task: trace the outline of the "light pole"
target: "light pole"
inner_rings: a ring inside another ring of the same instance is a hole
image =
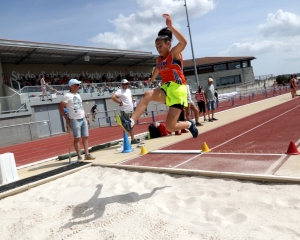
[[[184,0],[185,4],[184,5],[186,10],[186,14],[187,18],[188,26],[187,26],[189,30],[189,34],[191,46],[193,61],[194,65],[194,69],[196,81],[198,86],[199,86],[199,83],[197,71],[196,63],[194,55],[192,40],[190,27],[188,13],[187,7],[186,0]]]

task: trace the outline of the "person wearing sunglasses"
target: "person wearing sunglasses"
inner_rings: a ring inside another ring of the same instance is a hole
[[[111,99],[115,102],[119,104],[121,116],[129,120],[131,117],[133,113],[133,101],[131,91],[128,87],[129,87],[129,83],[127,79],[123,79],[121,82],[121,88],[116,91],[112,96]],[[129,131],[131,138],[131,144],[137,144],[140,142],[137,138],[136,140],[134,134],[134,130],[133,128]]]
[[[70,127],[74,137],[74,147],[77,153],[78,158],[78,162],[81,162],[82,160],[80,148],[80,139],[82,139],[82,143],[84,148],[85,154],[85,160],[94,160],[95,158],[89,153],[88,144],[88,138],[89,134],[88,130],[88,126],[90,123],[89,117],[85,112],[83,108],[81,96],[77,93],[80,87],[81,82],[76,79],[71,79],[68,83],[70,91],[64,95],[61,102],[59,106],[59,110],[62,116],[66,119],[68,130],[68,132]],[[64,108],[68,108],[68,115],[64,112]]]

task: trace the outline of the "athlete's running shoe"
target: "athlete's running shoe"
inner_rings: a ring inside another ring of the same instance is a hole
[[[131,141],[131,144],[139,144],[140,142],[140,140],[139,139],[135,139]]]
[[[196,127],[194,122],[190,120],[189,121],[191,124],[189,128],[188,128],[191,133],[193,137],[193,138],[197,138],[198,134],[198,129]]]
[[[117,114],[116,116],[116,120],[118,124],[122,127],[124,131],[130,132],[132,129],[131,125],[131,121],[126,119],[123,117]]]

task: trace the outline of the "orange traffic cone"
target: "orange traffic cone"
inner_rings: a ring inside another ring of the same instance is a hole
[[[292,141],[291,141],[287,151],[286,154],[292,155],[296,155],[300,154],[300,153],[297,148],[294,142]]]
[[[207,145],[205,141],[203,144],[202,151],[202,153],[209,152],[211,151]]]

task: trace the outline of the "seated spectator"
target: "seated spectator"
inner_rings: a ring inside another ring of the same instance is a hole
[[[50,86],[48,86],[50,90],[50,93],[53,94],[59,95],[63,95],[63,94],[57,91],[58,90]]]
[[[112,85],[109,85],[108,88],[109,93],[113,94],[112,93],[116,90],[110,86]]]
[[[99,87],[98,90],[98,96],[105,94],[104,93],[102,87]]]
[[[164,136],[171,135],[171,134],[166,128],[165,124],[163,123],[156,122],[154,123],[149,125],[148,130],[150,139],[151,138],[152,140],[152,138],[156,138]]]
[[[22,88],[26,86],[28,84],[25,82],[25,78],[22,78],[20,84],[21,89]]]
[[[104,91],[109,91],[109,90],[108,86],[104,85],[103,90]]]
[[[143,82],[139,82],[139,88],[142,89],[144,88]]]
[[[170,133],[166,128],[165,124],[163,123],[155,122],[156,129],[157,128],[158,128],[161,134],[161,136],[164,136],[171,135],[171,131]]]
[[[83,91],[84,93],[88,93],[89,91],[88,86],[86,82],[84,82],[83,85]]]

